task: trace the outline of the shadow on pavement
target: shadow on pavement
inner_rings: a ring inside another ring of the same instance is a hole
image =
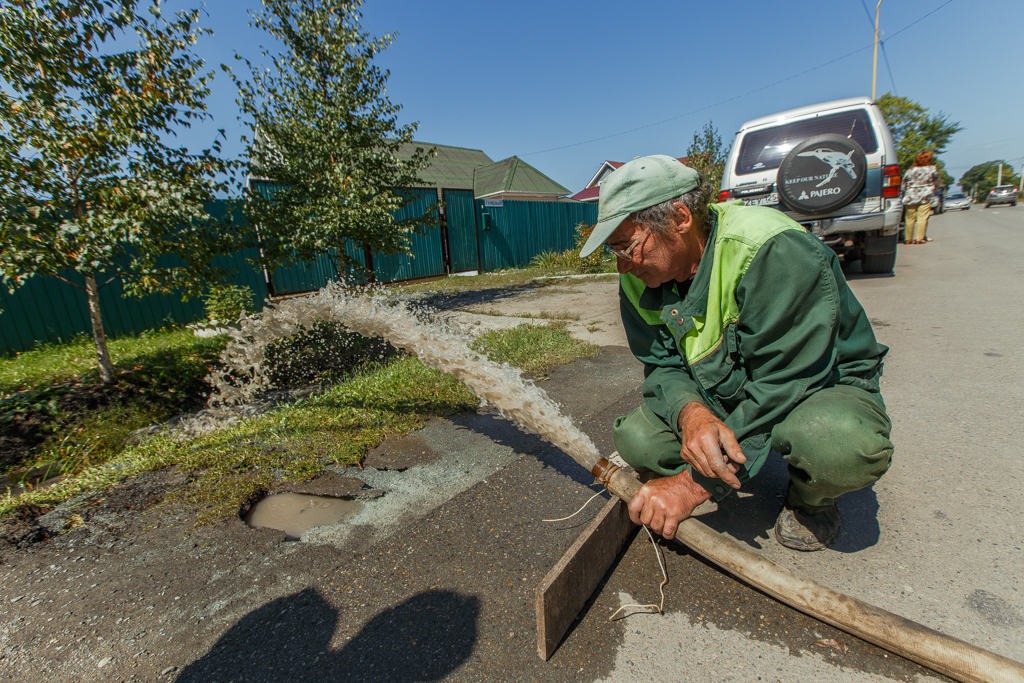
[[[485,436],[496,443],[510,448],[517,452],[531,455],[561,474],[589,488],[594,482],[594,477],[565,453],[539,436],[521,429],[496,413],[460,413],[447,418],[454,424]]]
[[[758,549],[762,548],[764,542],[775,543],[772,530],[783,503],[789,477],[786,464],[778,454],[773,452],[759,473],[743,486],[743,491],[753,495],[746,497],[731,495],[720,501],[716,511],[700,516],[701,521],[717,531],[727,533],[738,540]],[[877,516],[879,508],[873,486],[840,496],[839,503],[842,519],[841,534],[831,550],[846,553],[854,553],[876,545],[881,534]]]
[[[207,655],[185,668],[177,679],[179,683],[206,683],[216,681],[270,681],[281,683],[317,680],[370,682],[391,681],[402,683],[437,681],[448,675],[468,659],[476,642],[480,603],[478,598],[449,591],[429,591],[420,593],[377,614],[341,649],[332,649],[331,642],[341,615],[312,588],[275,600],[248,614],[219,639]]]
[[[462,309],[469,306],[488,303],[494,303],[515,298],[527,292],[535,291],[558,284],[565,285],[572,284],[572,280],[567,277],[564,281],[539,283],[535,282],[529,282],[486,289],[435,293],[431,292],[423,294],[421,300],[423,304],[442,311]]]

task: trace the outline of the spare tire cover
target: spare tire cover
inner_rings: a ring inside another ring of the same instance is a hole
[[[811,137],[799,143],[786,155],[779,168],[777,182],[778,193],[782,202],[794,211],[811,216],[826,214],[850,203],[859,195],[865,184],[867,165],[865,153],[857,142],[841,135],[828,134]]]

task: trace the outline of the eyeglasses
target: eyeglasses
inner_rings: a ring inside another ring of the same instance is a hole
[[[632,252],[645,237],[650,232],[651,228],[647,227],[626,247],[621,250],[616,249],[608,245],[605,247],[608,252],[618,258],[628,261],[632,259]]]

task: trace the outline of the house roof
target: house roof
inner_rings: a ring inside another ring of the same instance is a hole
[[[622,166],[627,162],[621,162],[609,160],[605,160],[583,190],[572,197],[578,201],[595,200],[599,195],[599,180],[602,176],[606,166],[610,167],[614,171]],[[688,163],[688,157],[676,158],[685,165]]]
[[[419,173],[420,177],[437,188],[472,190],[474,186],[473,174],[475,169],[492,164],[492,160],[481,150],[414,141],[410,143],[403,143],[399,148],[397,154],[401,159],[410,159],[418,147],[426,151],[436,147],[436,155],[432,157],[430,166]]]
[[[594,186],[592,187],[587,187],[571,197],[572,200],[581,201],[596,200],[599,196],[600,186]]]
[[[558,196],[568,194],[569,190],[517,157],[513,156],[475,170],[473,183],[474,197],[481,197],[506,192],[520,192],[536,194],[552,194]]]

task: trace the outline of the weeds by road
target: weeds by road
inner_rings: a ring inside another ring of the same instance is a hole
[[[116,445],[116,455],[85,463],[80,470],[54,486],[25,493],[19,498],[0,498],[0,518],[29,508],[41,513],[74,496],[106,488],[125,477],[156,469],[175,467],[193,474],[188,483],[168,496],[167,504],[183,504],[198,511],[198,521],[213,520],[235,512],[242,501],[277,482],[306,480],[330,463],[352,464],[388,434],[405,435],[432,417],[476,409],[479,400],[452,376],[427,368],[414,357],[398,356],[364,367],[318,396],[291,404],[217,432],[187,440],[178,440],[170,436],[155,436],[137,445],[124,445],[124,432],[114,414],[96,422],[101,437]],[[493,360],[518,366],[527,374],[541,376],[557,366],[598,352],[599,347],[572,338],[563,322],[549,325],[523,325],[514,329],[488,333],[476,341],[473,347]]]
[[[172,329],[112,340],[110,346],[115,365],[115,381],[109,385],[100,385],[91,343],[78,339],[63,345],[49,345],[5,359],[0,365],[0,434],[0,472],[36,463],[60,462],[60,471],[101,463],[120,452],[128,435],[136,429],[165,421],[181,413],[195,411],[205,403],[210,388],[204,379],[227,342],[227,337],[198,338],[188,329]]]
[[[423,424],[429,417],[473,409],[479,401],[453,377],[427,368],[414,358],[404,357],[376,366],[312,398],[289,405],[223,430],[184,441],[168,436],[157,436],[137,446],[127,446],[118,457],[101,467],[92,467],[52,487],[26,493],[19,499],[0,500],[0,518],[22,506],[33,505],[46,509],[78,494],[106,488],[123,477],[166,467],[177,467],[194,475],[191,481],[168,498],[168,503],[184,503],[200,511],[198,521],[212,520],[233,513],[246,498],[278,481],[300,481],[310,478],[329,463],[354,464],[387,434],[403,434]]]
[[[64,343],[41,345],[33,350],[9,355],[0,359],[0,398],[6,398],[16,392],[26,391],[73,380],[77,383],[88,384],[98,382],[95,347],[91,338],[80,336]],[[199,339],[187,328],[163,328],[134,336],[108,339],[110,355],[118,373],[122,374],[138,365],[167,352],[178,353],[183,349],[194,349],[201,352],[207,348],[222,350],[228,338]]]
[[[471,346],[487,354],[490,359],[499,362],[504,362],[521,369],[524,374],[543,377],[559,366],[580,358],[593,356],[601,350],[599,346],[576,339],[569,334],[565,321],[546,325],[524,324],[512,329],[488,332],[480,337]]]

